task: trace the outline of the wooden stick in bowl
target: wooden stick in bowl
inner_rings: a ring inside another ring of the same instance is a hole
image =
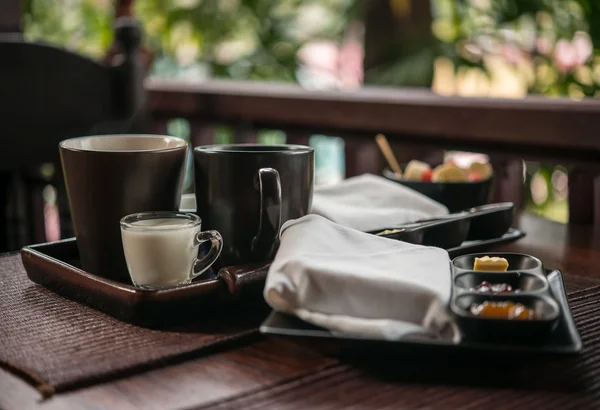
[[[388,142],[386,137],[382,134],[378,134],[375,138],[377,144],[393,172],[395,173],[397,177],[402,177],[402,171],[392,150]]]

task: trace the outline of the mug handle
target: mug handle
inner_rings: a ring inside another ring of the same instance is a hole
[[[272,168],[262,168],[257,171],[255,182],[255,186],[260,195],[260,208],[258,232],[252,241],[251,248],[252,255],[255,260],[266,260],[273,257],[279,242],[278,237],[281,226],[282,212],[282,200],[280,176],[277,170]]]
[[[193,269],[190,280],[194,279],[203,273],[209,268],[210,268],[219,256],[223,247],[223,240],[219,232],[215,230],[209,230],[207,231],[199,232],[194,239],[194,246],[198,246],[208,241],[211,241],[211,247],[208,253],[201,259],[196,258],[193,265]]]

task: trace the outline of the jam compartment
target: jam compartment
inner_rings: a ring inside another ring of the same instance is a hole
[[[490,271],[474,271],[473,268],[475,258],[480,258],[484,256],[495,257],[502,257],[507,259],[509,265],[506,273],[511,272],[523,272],[543,275],[544,272],[542,263],[539,259],[529,255],[516,253],[495,253],[491,253],[471,254],[458,257],[452,260],[452,267],[455,274],[466,272],[472,272],[481,273]]]
[[[561,310],[551,290],[541,261],[533,256],[515,253],[481,253],[459,256],[451,261],[452,278],[452,291],[451,310],[464,336],[470,340],[497,343],[539,344],[557,327]],[[495,317],[475,316],[470,311],[471,305],[486,302],[509,302],[518,303],[533,310],[537,316],[533,319],[499,318]],[[509,264],[507,271],[473,271],[474,258],[484,256],[506,258]],[[514,291],[499,294],[490,292],[478,292],[473,289],[484,281],[494,285],[504,283],[511,286]]]
[[[445,249],[453,248],[459,246],[466,240],[470,227],[470,219],[465,216],[454,217],[450,219],[434,219],[420,222],[404,224],[394,228],[387,228],[390,230],[399,230],[399,232],[377,235],[390,239],[394,239],[416,244],[439,247]],[[387,229],[371,231],[367,233],[375,234],[379,234]]]
[[[464,335],[470,338],[482,341],[492,342],[496,341],[506,343],[539,343],[544,340],[549,333],[556,328],[560,314],[560,308],[554,299],[546,295],[490,295],[465,293],[456,297],[452,304],[452,310],[459,326]],[[533,310],[537,317],[533,319],[510,319],[474,316],[470,313],[470,307],[474,304],[479,304],[486,301],[497,302],[507,301],[521,304]]]
[[[544,276],[532,273],[518,272],[499,272],[474,271],[457,274],[454,278],[454,287],[461,291],[480,294],[492,294],[470,290],[485,282],[492,284],[507,284],[511,286],[513,290],[512,292],[501,293],[506,295],[515,294],[547,292],[548,286],[548,282]],[[520,292],[515,292],[516,289]]]

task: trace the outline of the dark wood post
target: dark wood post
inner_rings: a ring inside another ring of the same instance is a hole
[[[0,34],[5,33],[21,33],[22,31],[20,23],[21,19],[21,9],[19,0],[2,0],[2,4],[0,14]]]
[[[144,87],[144,81],[149,63],[140,50],[142,38],[142,33],[139,23],[131,14],[131,2],[127,1],[125,5],[117,8],[116,12],[124,15],[115,17],[114,29],[115,39],[105,58],[105,62],[110,67],[113,83],[113,93],[115,112],[116,117],[124,121],[129,122],[129,126],[121,131],[128,132],[142,132],[144,128],[144,114],[146,102],[146,93]]]
[[[398,2],[392,2],[388,0],[363,0],[363,13],[365,24],[365,38],[364,42],[365,52],[364,62],[365,78],[365,83],[377,83],[381,70],[389,67],[402,59],[421,51],[432,43],[434,39],[431,28],[432,22],[431,1],[409,0]],[[397,79],[398,83],[387,85],[395,85],[430,86],[433,79],[433,59],[428,71],[417,75],[410,75]]]
[[[4,36],[9,35],[17,40],[22,39],[21,18],[21,9],[19,0],[3,0],[2,5],[2,9],[0,12],[0,35]],[[8,208],[11,185],[12,173],[4,170],[0,172],[0,253],[9,249],[9,238],[8,219],[9,215]]]
[[[574,224],[592,224],[594,216],[594,175],[575,166],[569,173],[568,195],[569,207],[569,223]]]
[[[596,176],[594,179],[594,187],[593,218],[593,222],[594,234],[600,238],[600,176]]]
[[[142,40],[142,31],[138,22],[134,16],[134,0],[117,0],[115,4],[115,21],[114,25],[115,39],[113,44],[108,51],[105,60],[112,72],[116,113],[117,117],[130,123],[124,131],[133,133],[145,131],[146,126],[145,112],[146,104],[146,92],[144,86],[144,80],[152,60],[152,54],[141,46]]]
[[[124,17],[134,19],[135,17],[135,0],[116,0],[114,16],[116,21]],[[138,53],[147,71],[152,63],[153,55],[149,50],[142,45],[140,45],[137,50]],[[108,50],[105,60],[110,64],[114,59],[114,57],[123,51],[120,43],[115,35],[115,41]]]
[[[523,209],[524,203],[524,187],[523,164],[522,159],[508,160],[504,158],[501,159],[491,156],[490,161],[493,167],[495,175],[494,188],[492,195],[492,202],[513,202],[517,210]]]

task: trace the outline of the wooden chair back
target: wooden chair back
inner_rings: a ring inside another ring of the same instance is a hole
[[[40,217],[41,186],[50,183],[56,184],[59,196],[58,201],[68,230],[68,207],[62,184],[58,148],[58,143],[65,138],[84,135],[143,132],[145,97],[144,86],[145,66],[137,51],[141,40],[141,31],[135,19],[126,15],[115,20],[115,42],[119,51],[111,55],[108,61],[97,62],[69,51],[46,44],[25,42],[18,33],[0,33],[0,134],[0,218],[0,251],[17,248],[25,244],[45,240],[43,223],[45,218]],[[44,163],[54,164],[55,174],[51,181],[45,181],[38,168]],[[11,223],[22,226],[29,225],[17,234]]]

